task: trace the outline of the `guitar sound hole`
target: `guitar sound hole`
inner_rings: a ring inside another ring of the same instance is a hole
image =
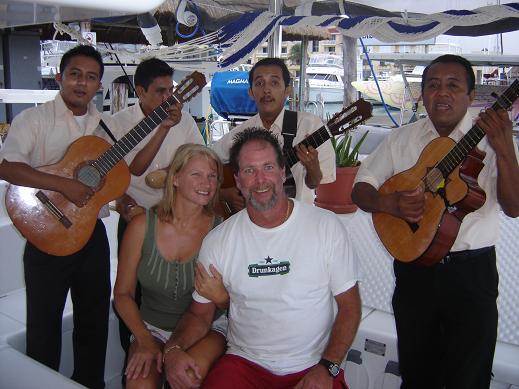
[[[416,223],[409,223],[408,221],[408,224],[413,233],[414,233],[419,229],[419,225]]]
[[[77,179],[84,184],[92,188],[96,187],[100,184],[101,180],[101,176],[98,170],[94,167],[90,165],[85,165],[78,170]]]

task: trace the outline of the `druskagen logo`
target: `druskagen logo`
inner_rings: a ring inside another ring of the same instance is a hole
[[[248,266],[248,273],[249,277],[256,277],[278,275],[282,275],[287,274],[290,270],[290,261],[277,261],[269,256],[256,264],[252,264]]]

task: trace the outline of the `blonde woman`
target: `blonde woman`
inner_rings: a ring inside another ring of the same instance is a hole
[[[132,333],[132,342],[130,346],[126,373],[126,388],[160,388],[163,382],[162,367],[163,347],[181,316],[190,303],[194,284],[195,263],[203,238],[221,221],[213,212],[217,199],[222,173],[222,165],[216,154],[204,145],[186,144],[179,147],[168,170],[163,197],[159,204],[146,212],[133,218],[127,228],[122,243],[114,292],[116,309]],[[133,298],[137,279],[142,287],[142,301],[140,311]],[[223,352],[225,341],[224,336],[212,334],[212,343],[216,342],[217,355]]]

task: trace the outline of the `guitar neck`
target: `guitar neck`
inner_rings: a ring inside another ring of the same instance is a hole
[[[447,177],[455,168],[461,164],[468,155],[486,135],[485,131],[476,124],[465,134],[451,151],[438,163],[437,167],[442,173],[443,177]],[[503,109],[508,110],[519,95],[519,80],[515,80],[510,86],[494,103],[491,107],[494,110]]]
[[[287,151],[285,154],[286,162],[289,168],[296,164],[299,160],[296,153],[296,147],[302,144],[306,146],[306,147],[311,146],[316,149],[325,142],[330,139],[330,135],[327,130],[325,126],[323,126],[295,146]]]
[[[169,97],[158,107],[150,114],[140,121],[137,125],[106,151],[97,158],[97,160],[92,164],[100,171],[102,175],[105,175],[139,143],[157,127],[168,115],[167,109],[173,104],[179,100],[175,93],[174,93]]]

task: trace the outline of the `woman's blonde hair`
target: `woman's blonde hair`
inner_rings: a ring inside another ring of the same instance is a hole
[[[180,146],[177,150],[173,158],[169,167],[167,176],[164,187],[163,197],[156,207],[158,219],[164,222],[171,222],[174,217],[174,209],[177,193],[177,189],[173,183],[175,175],[178,174],[191,159],[202,156],[208,160],[216,162],[217,172],[217,185],[215,194],[209,203],[204,207],[206,211],[212,214],[219,197],[219,190],[223,175],[223,165],[216,153],[212,150],[204,145],[188,143]]]

